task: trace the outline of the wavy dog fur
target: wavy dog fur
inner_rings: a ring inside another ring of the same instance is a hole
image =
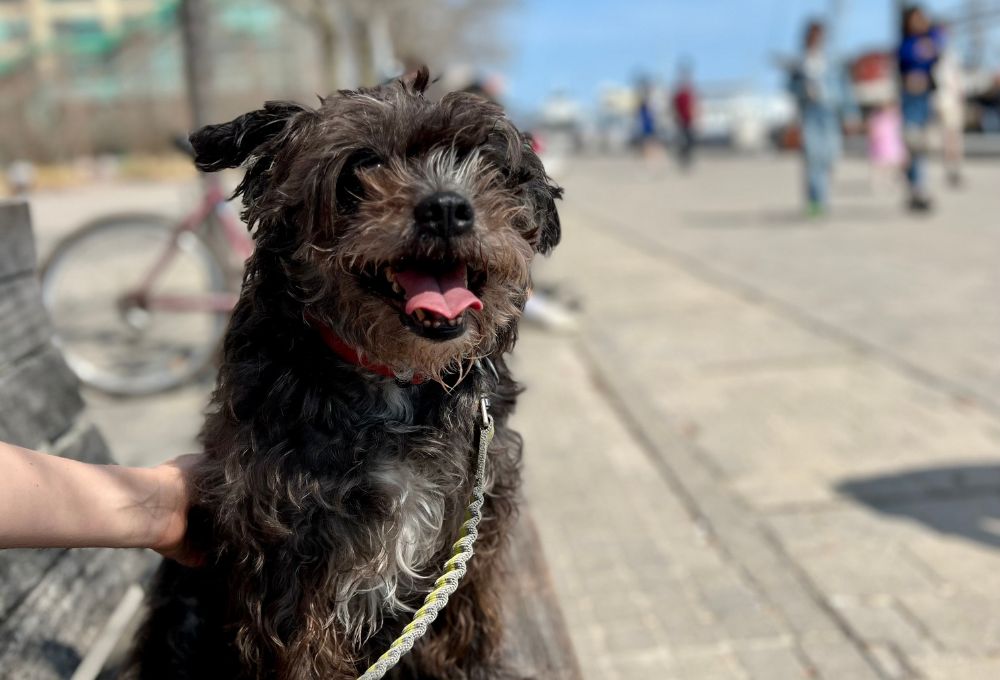
[[[330,96],[317,109],[279,102],[191,135],[201,170],[246,166],[238,189],[256,245],[225,340],[224,356],[201,440],[207,453],[196,471],[190,537],[208,555],[208,566],[193,570],[165,560],[149,598],[150,611],[123,676],[135,679],[226,679],[337,680],[356,677],[399,633],[446,558],[458,531],[473,481],[477,395],[490,394],[497,432],[489,457],[487,505],[475,556],[463,584],[427,635],[394,673],[397,678],[479,679],[505,677],[496,654],[501,639],[500,604],[496,589],[500,559],[516,510],[522,442],[506,425],[518,391],[503,358],[516,342],[516,325],[530,286],[530,260],[555,246],[561,235],[555,201],[560,195],[528,143],[496,105],[472,94],[452,93],[435,103],[425,98],[426,70],[413,79]],[[428,339],[402,325],[400,312],[369,287],[370,275],[401,259],[468,263],[482,273],[480,310],[466,310],[466,333],[444,342]],[[427,239],[413,226],[413,208],[425,195],[444,190],[458,192],[474,206],[473,233],[454,239]],[[391,367],[398,379],[382,377],[341,359],[322,342],[314,324],[323,323],[370,361]],[[476,358],[490,357],[499,371],[499,383],[469,367]]]

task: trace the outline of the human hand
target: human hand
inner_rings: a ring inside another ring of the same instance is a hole
[[[191,473],[203,454],[186,454],[153,468],[160,485],[155,504],[149,508],[156,524],[153,535],[158,536],[149,547],[168,558],[190,567],[201,566],[204,562],[204,555],[194,550],[186,537],[188,525],[187,520],[191,497]]]

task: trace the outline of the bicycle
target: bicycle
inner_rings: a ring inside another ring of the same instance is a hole
[[[202,177],[202,197],[196,208],[178,221],[150,213],[124,213],[104,216],[85,224],[57,244],[41,269],[42,297],[55,327],[55,342],[82,383],[109,394],[123,396],[146,395],[174,388],[194,378],[211,363],[238,295],[238,281],[243,262],[253,251],[253,242],[217,180]]]

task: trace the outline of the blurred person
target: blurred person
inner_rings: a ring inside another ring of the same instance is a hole
[[[678,159],[682,168],[689,168],[693,160],[695,142],[695,125],[697,105],[697,98],[692,79],[691,67],[685,63],[680,70],[678,82],[672,97],[671,103],[678,135]]]
[[[804,53],[792,69],[789,87],[797,102],[802,130],[802,148],[804,161],[807,207],[808,214],[814,217],[823,215],[828,209],[830,180],[834,165],[840,151],[841,138],[835,93],[835,79],[831,72],[825,50],[825,25],[818,21],[810,21],[804,35]]]
[[[868,135],[868,150],[872,173],[873,186],[877,187],[882,184],[884,179],[895,180],[907,161],[907,151],[903,140],[902,121],[899,106],[895,101],[888,100],[878,105],[869,117],[867,125]]]
[[[963,182],[962,168],[964,156],[965,96],[962,72],[958,57],[949,45],[945,28],[941,29],[944,44],[933,74],[937,87],[935,101],[935,107],[941,127],[943,150],[943,156],[949,184],[953,187],[960,187]]]
[[[660,151],[660,146],[655,116],[652,103],[652,86],[646,78],[640,78],[636,84],[637,102],[636,112],[638,128],[638,141],[643,158],[650,160],[658,156]]]
[[[909,155],[906,171],[909,193],[909,210],[917,212],[927,212],[932,206],[926,185],[926,161],[928,146],[928,130],[932,115],[932,95],[935,89],[934,70],[942,52],[943,41],[940,29],[934,27],[921,7],[911,6],[902,11],[901,38],[897,53],[901,94],[901,107],[905,139]]]

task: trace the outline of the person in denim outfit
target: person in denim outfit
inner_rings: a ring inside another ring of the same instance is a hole
[[[904,129],[904,136],[909,153],[906,175],[909,188],[909,208],[915,211],[927,211],[932,207],[926,187],[926,177],[927,135],[932,116],[932,96],[935,89],[933,71],[943,49],[943,35],[940,29],[933,27],[925,12],[917,5],[904,10],[902,17],[902,37],[897,53],[901,94],[900,100]]]
[[[835,80],[832,76],[825,50],[825,26],[817,20],[808,24],[805,35],[803,56],[792,72],[790,88],[798,103],[802,133],[802,148],[805,168],[806,192],[809,215],[816,216],[825,213],[828,207],[830,180],[834,164],[839,155],[841,143],[840,121],[837,110]]]

